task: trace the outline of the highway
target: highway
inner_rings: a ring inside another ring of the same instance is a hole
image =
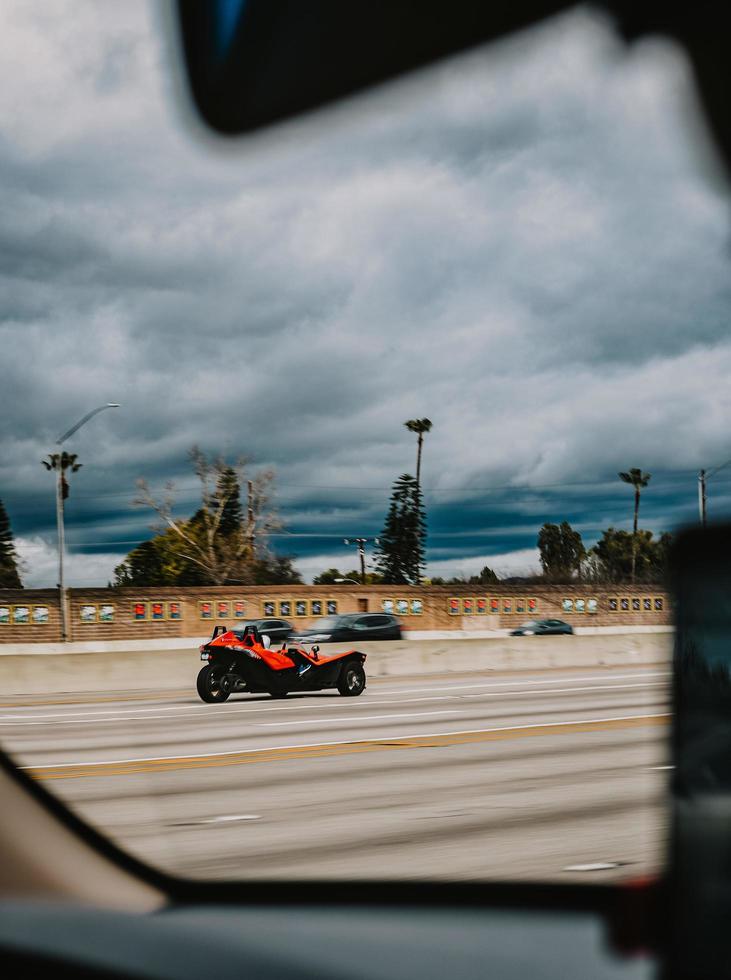
[[[276,701],[267,697],[240,695],[221,705],[203,705],[192,690],[165,695],[107,694],[26,699],[5,698],[0,706],[0,739],[16,760],[91,822],[133,853],[174,873],[205,878],[422,878],[603,881],[629,879],[661,869],[665,836],[669,672],[658,666],[374,679],[359,699],[345,699],[333,691]]]

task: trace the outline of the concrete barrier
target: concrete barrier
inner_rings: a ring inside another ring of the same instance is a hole
[[[535,637],[464,638],[459,640],[404,640],[399,642],[362,644],[357,648],[368,654],[367,671],[370,677],[402,677],[477,671],[539,670],[552,668],[613,667],[644,664],[669,666],[672,648],[672,634],[667,632],[653,633]],[[194,689],[196,675],[201,666],[195,641],[183,648],[126,649],[122,640],[112,645],[120,649],[101,651],[97,648],[67,653],[63,647],[42,653],[32,648],[5,650],[0,654],[0,695],[62,694],[101,691],[151,692]],[[351,644],[323,644],[323,653],[349,649]]]
[[[362,645],[368,656],[367,667],[369,676],[377,677],[464,672],[479,670],[532,670],[597,666],[624,666],[636,664],[669,664],[672,652],[672,635],[667,633],[654,634],[595,636],[507,637],[483,640],[433,641]]]

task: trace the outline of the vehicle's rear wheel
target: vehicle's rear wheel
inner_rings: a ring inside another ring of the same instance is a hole
[[[200,697],[204,702],[209,703],[224,702],[230,697],[230,685],[227,685],[225,689],[222,685],[222,679],[226,671],[220,666],[207,664],[200,671],[197,678],[197,690]]]
[[[362,664],[355,660],[347,661],[342,669],[338,686],[339,693],[343,696],[352,697],[359,696],[365,690],[366,684],[366,675]]]

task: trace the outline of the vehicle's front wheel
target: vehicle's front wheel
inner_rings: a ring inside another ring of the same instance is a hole
[[[224,702],[230,697],[230,688],[224,689],[221,683],[223,676],[225,672],[222,667],[208,664],[203,667],[200,671],[197,678],[197,690],[200,697],[204,702],[209,703]]]
[[[359,696],[365,690],[366,684],[366,675],[363,665],[354,660],[346,663],[343,667],[338,685],[338,690],[341,696],[352,697]]]

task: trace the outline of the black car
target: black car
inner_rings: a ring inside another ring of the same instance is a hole
[[[511,636],[542,635],[551,635],[574,634],[573,626],[563,621],[555,619],[546,619],[544,620],[532,620],[524,623],[510,633]]]
[[[242,634],[245,627],[251,625],[256,626],[260,634],[269,636],[272,644],[285,642],[290,639],[294,631],[293,625],[285,620],[274,618],[249,620],[244,623],[241,623],[240,630]],[[234,632],[239,632],[239,627],[237,626]]]
[[[355,613],[326,616],[318,619],[311,628],[297,632],[297,638],[303,642],[330,642],[380,640],[401,640],[401,627],[397,618],[393,615],[381,613]]]

